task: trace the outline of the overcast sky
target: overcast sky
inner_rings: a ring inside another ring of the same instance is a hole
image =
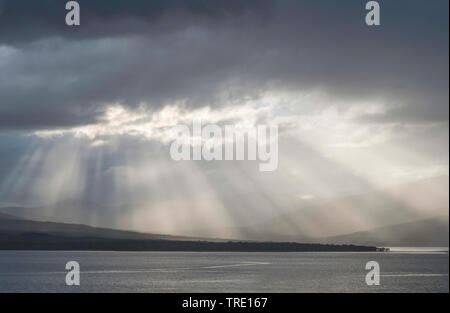
[[[168,207],[188,215],[190,207],[213,207],[218,217],[273,213],[294,208],[306,201],[335,197],[432,176],[448,175],[449,64],[448,1],[381,1],[381,26],[370,27],[365,24],[365,0],[330,1],[249,0],[243,1],[175,1],[80,0],[82,25],[72,28],[65,24],[65,1],[0,0],[0,204],[39,205],[71,198],[83,199],[106,205],[132,204],[149,212],[158,212]],[[167,128],[178,123],[188,123],[198,116],[214,123],[279,124],[279,170],[269,173],[258,172],[257,162],[175,162],[170,159]],[[247,213],[236,213],[243,204],[249,208]]]

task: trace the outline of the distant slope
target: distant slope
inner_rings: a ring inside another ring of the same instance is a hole
[[[296,210],[288,214],[284,214],[260,224],[252,225],[247,227],[232,229],[239,239],[272,240],[315,241],[317,238],[330,237],[357,232],[398,224],[406,223],[438,216],[448,216],[449,208],[449,176],[444,176],[388,188],[361,195],[352,196],[334,200],[324,204]],[[208,234],[205,230],[202,234]]]
[[[448,217],[449,211],[449,176],[442,176],[378,190],[360,195],[356,195],[330,201],[324,204],[300,208],[289,213],[280,215],[265,222],[253,225],[219,230],[206,228],[186,231],[180,230],[178,239],[184,235],[199,238],[208,238],[223,237],[240,240],[275,241],[317,242],[323,238],[328,238],[360,232],[365,232],[375,229],[400,224],[410,223],[439,216]],[[104,225],[111,228],[117,228],[116,221],[120,212],[129,212],[119,207],[103,207],[96,204],[73,200],[67,200],[50,207],[32,208],[22,208],[18,207],[0,208],[0,213],[17,216],[27,219],[62,222],[75,224]],[[426,240],[432,238],[423,230],[424,238],[421,245],[432,245],[435,240],[431,242]],[[409,245],[410,240],[397,240],[398,245]],[[400,236],[402,238],[412,238],[412,234]]]
[[[97,228],[88,226],[48,222],[30,221],[13,218],[1,213],[0,218],[0,250],[87,250],[130,251],[269,251],[273,252],[294,251],[376,251],[376,247],[345,245],[311,244],[297,243],[247,242],[202,240],[191,238],[138,233],[111,229]]]
[[[327,238],[321,241],[331,243],[348,243],[365,245],[388,246],[412,246],[421,247],[430,246],[443,247],[449,245],[449,222],[448,217],[439,217],[437,218],[429,219],[385,227],[375,229],[370,231],[353,233],[351,234]]]
[[[120,230],[104,228],[100,228],[77,224],[72,224],[51,222],[47,222],[27,220],[10,216],[5,214],[0,214],[0,240],[4,239],[23,238],[32,234],[36,235],[49,236],[56,238],[95,238],[110,239],[147,240],[193,240],[193,238],[178,236],[174,236],[142,233]]]
[[[46,219],[46,218],[43,214],[39,214],[39,209],[26,208],[24,207],[12,206],[10,207],[4,207],[0,208],[0,218],[2,218],[2,216],[9,216],[10,218],[36,220],[42,219]]]
[[[14,216],[6,214],[0,213],[0,220],[16,220],[21,219],[21,218]]]
[[[30,220],[48,221],[66,223],[95,225],[101,221],[105,225],[115,226],[108,218],[112,212],[116,213],[121,211],[120,208],[112,207],[104,207],[92,202],[70,199],[68,199],[51,205],[40,207],[31,207],[33,208],[13,206],[0,208],[0,213],[4,213],[10,215],[19,217]]]

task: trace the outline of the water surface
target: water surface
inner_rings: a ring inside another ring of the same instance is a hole
[[[37,251],[0,251],[0,292],[449,292],[449,260],[447,252],[398,252],[380,253],[324,252],[254,253],[226,252],[123,252]],[[66,272],[65,265],[69,261],[78,261],[81,268],[81,286],[66,286],[65,281]],[[365,264],[373,260],[380,264],[381,274],[379,286],[368,286],[365,282],[366,271]]]

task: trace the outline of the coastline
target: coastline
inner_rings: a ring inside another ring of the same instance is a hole
[[[199,241],[182,241],[160,240],[91,240],[87,239],[83,240],[48,240],[20,241],[0,242],[0,250],[54,250],[59,251],[63,250],[80,251],[162,251],[166,252],[170,251],[215,252],[318,252],[384,252],[386,248],[382,248],[373,246],[345,245],[322,244],[306,243],[284,242],[253,242],[235,241],[221,242]]]

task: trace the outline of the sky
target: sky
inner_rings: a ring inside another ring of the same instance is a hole
[[[0,0],[0,205],[42,206],[70,199],[88,201],[102,207],[121,208],[102,212],[112,216],[126,216],[140,225],[149,219],[169,228],[173,219],[193,220],[214,225],[230,225],[264,218],[315,202],[436,176],[448,175],[449,169],[449,66],[448,1],[381,1],[381,26],[365,25],[365,1],[215,0],[167,1],[80,0],[81,26],[65,25],[65,1]],[[279,126],[279,162],[276,172],[260,172],[256,161],[175,161],[170,158],[171,127],[180,123],[190,125],[195,117],[207,123],[244,125],[248,126],[271,124]]]

